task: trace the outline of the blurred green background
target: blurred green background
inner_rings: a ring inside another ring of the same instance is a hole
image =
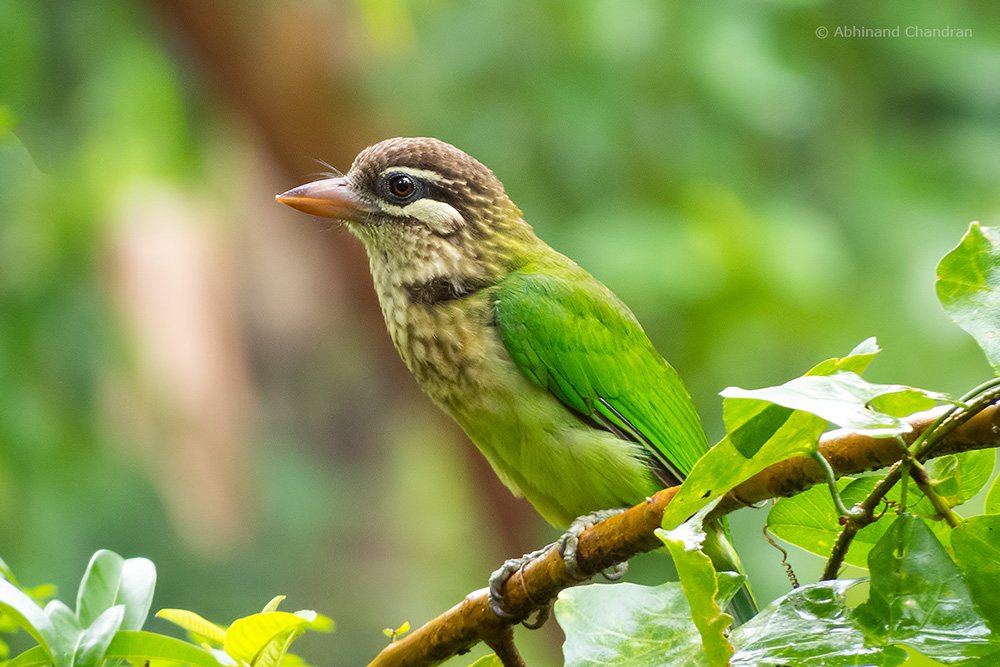
[[[868,377],[960,394],[990,373],[976,345],[944,316],[934,295],[935,262],[956,244],[971,220],[1000,225],[1000,15],[992,2],[664,2],[660,0],[469,0],[225,0],[0,0],[0,553],[27,586],[54,581],[68,601],[91,553],[101,547],[154,559],[160,572],[154,608],[184,606],[222,624],[258,609],[281,592],[289,609],[312,608],[336,618],[337,634],[303,641],[302,653],[315,664],[364,664],[385,644],[382,627],[422,623],[482,585],[501,560],[539,546],[554,536],[527,505],[508,496],[463,434],[421,395],[390,347],[359,244],[341,229],[277,206],[272,196],[325,170],[318,158],[346,171],[358,150],[390,135],[432,135],[456,144],[492,168],[542,237],[589,269],[632,307],[657,346],[685,377],[713,440],[722,435],[720,389],[777,384],[875,335],[884,349]],[[789,590],[778,553],[759,537],[764,510],[742,510],[732,520],[759,596],[766,601]],[[968,29],[966,37],[838,37],[836,27]],[[559,664],[557,627],[519,636],[530,663]],[[639,562],[632,577],[643,581],[670,567],[665,557]],[[820,560],[792,553],[800,580],[816,579]]]

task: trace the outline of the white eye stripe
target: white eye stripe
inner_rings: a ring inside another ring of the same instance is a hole
[[[446,178],[436,171],[400,166],[396,167],[390,167],[384,170],[379,175],[379,179],[390,173],[400,173],[409,175],[416,178],[442,185],[449,185],[458,184],[459,181]]]

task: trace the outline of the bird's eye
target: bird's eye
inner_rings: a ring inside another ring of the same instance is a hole
[[[387,181],[388,188],[392,195],[404,199],[412,195],[416,188],[413,178],[404,174],[396,174],[389,177]]]

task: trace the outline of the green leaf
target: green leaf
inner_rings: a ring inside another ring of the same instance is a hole
[[[907,659],[905,663],[905,667],[938,667],[946,663],[940,662],[924,655],[917,651],[907,646],[901,646],[900,649],[906,653]],[[958,664],[971,666],[974,665],[995,665],[1000,664],[1000,657],[995,654],[991,654],[983,658],[961,662]]]
[[[1000,229],[981,227],[978,222],[973,222],[959,245],[945,256],[938,265],[937,295],[946,312],[960,327],[972,335],[984,351],[989,362],[995,370],[1000,370],[1000,290],[1000,271],[1000,247]]]
[[[81,633],[75,650],[74,663],[75,667],[97,667],[104,657],[105,652],[116,633],[122,624],[125,613],[125,605],[117,605],[105,611],[86,628]]]
[[[724,403],[726,420],[740,425],[730,428],[728,436],[731,443],[740,454],[749,459],[758,453],[761,447],[777,433],[793,413],[791,409],[764,401],[753,400],[743,401],[732,400]]]
[[[205,639],[207,643],[221,647],[225,639],[225,630],[221,627],[188,610],[174,609],[163,609],[157,612],[156,616],[180,626],[189,632]]]
[[[818,485],[792,497],[778,499],[768,513],[767,529],[780,539],[820,556],[827,558],[842,528],[827,485]],[[992,469],[991,455],[967,457],[963,454],[957,457],[957,468],[947,467],[958,481],[955,499],[963,502],[974,495]],[[844,558],[847,564],[866,569],[869,552],[888,529],[891,519],[887,515],[859,531]],[[838,480],[838,487],[845,504],[850,507],[862,501],[870,495],[882,477],[867,476],[859,478],[844,477]],[[932,518],[936,515],[934,508],[921,492],[911,482],[908,488],[908,510],[915,514]],[[950,529],[943,522],[935,521],[930,525],[939,538],[945,540]],[[885,498],[899,506],[901,490],[898,484]]]
[[[262,613],[267,613],[271,612],[276,611],[281,602],[287,597],[284,595],[278,595],[271,599],[265,606],[262,611]]]
[[[561,592],[555,605],[556,617],[566,636],[563,649],[566,667],[662,667],[669,665],[707,667],[708,663],[701,645],[700,636],[691,620],[691,610],[680,584],[675,581],[655,587],[649,587],[626,583],[610,585],[595,584],[567,589]]]
[[[769,466],[792,456],[808,454],[816,444],[825,424],[822,420],[808,413],[794,412],[769,439],[753,458],[747,459],[736,447],[729,436],[710,449],[696,464],[680,489],[666,508],[662,525],[666,528],[676,527],[689,516],[711,501],[723,495],[737,485]]]
[[[995,632],[1000,631],[1000,549],[1000,516],[989,515],[970,518],[952,532],[952,544],[956,561],[979,612],[989,623]]]
[[[46,651],[50,650],[48,639],[54,632],[51,621],[39,605],[25,593],[4,578],[0,578],[0,609],[12,618],[30,634]]]
[[[291,630],[287,632],[279,634],[265,645],[254,662],[254,667],[277,667],[285,655],[291,643],[301,631]]]
[[[77,599],[77,616],[84,627],[89,626],[101,613],[115,605],[121,604],[125,606],[125,614],[122,627],[127,630],[141,630],[151,605],[156,581],[155,565],[149,560],[144,558],[124,559],[116,553],[106,550],[99,550],[93,555],[80,586]]]
[[[499,657],[493,652],[478,659],[468,667],[503,667],[503,664]]]
[[[870,337],[860,343],[843,358],[832,358],[824,361],[812,368],[806,375],[829,375],[839,371],[847,371],[862,374],[881,350],[878,345],[875,337]]]
[[[53,600],[45,606],[45,613],[51,623],[52,633],[47,637],[50,654],[56,667],[73,667],[76,648],[82,634],[83,630],[74,612],[59,600]]]
[[[4,667],[39,667],[42,665],[47,665],[52,664],[52,660],[48,653],[43,647],[39,645],[25,651],[14,658],[4,663]]]
[[[719,607],[723,609],[729,606],[729,604],[735,596],[744,586],[747,580],[747,576],[728,571],[716,572],[718,592],[716,596],[716,601]]]
[[[797,455],[806,455],[815,450],[819,437],[826,425],[826,420],[810,413],[796,410],[788,414],[788,408],[757,399],[727,398],[724,402],[724,420],[729,434],[699,459],[679,491],[668,505],[664,515],[663,527],[669,529],[678,525],[703,506],[770,465]],[[841,372],[861,373],[879,350],[873,337],[859,344],[847,357],[825,360],[807,372],[806,376],[818,376]]]
[[[236,620],[225,632],[224,651],[238,661],[253,664],[269,642],[292,631],[297,633],[303,631],[309,622],[295,614],[280,611],[256,614]]]
[[[310,667],[300,656],[286,651],[282,656],[280,662],[281,667]]]
[[[998,476],[991,486],[987,494],[984,506],[984,513],[989,514],[1000,514],[1000,476]]]
[[[915,413],[933,408],[939,401],[946,401],[953,404],[958,403],[948,395],[911,388],[897,392],[882,394],[872,399],[871,407],[885,414],[897,417],[906,417]]]
[[[766,524],[769,531],[782,540],[815,554],[828,557],[842,528],[829,490],[826,485],[818,485],[791,497],[778,499],[768,513]],[[884,524],[875,539],[865,540],[883,522],[878,521],[860,530],[844,558],[846,563],[866,568],[868,552],[884,531]],[[868,496],[878,479],[864,477],[858,481],[845,476],[836,482],[845,504],[850,507]]]
[[[958,569],[933,533],[921,519],[906,514],[899,516],[868,556],[871,579],[869,599],[854,610],[853,617],[872,639],[883,644],[904,644],[927,656],[946,663],[981,657],[1000,649],[1000,645],[991,641],[990,630],[976,610],[970,593]]]
[[[725,613],[716,600],[719,590],[715,571],[711,559],[700,550],[706,538],[702,525],[705,514],[718,503],[713,501],[681,526],[669,531],[657,530],[657,534],[666,545],[674,560],[682,588],[692,609],[692,618],[702,638],[702,643],[709,666],[725,667],[734,652],[726,634],[726,630],[733,622],[733,617]]]
[[[996,459],[996,449],[985,449],[965,452],[933,459],[924,464],[930,478],[931,484],[937,493],[953,508],[966,502],[976,495],[988,481],[992,474]]]
[[[0,578],[6,579],[14,585],[18,587],[18,582],[11,569],[4,560],[0,557]]]
[[[733,631],[732,639],[737,648],[731,663],[734,667],[757,667],[761,665],[794,665],[798,667],[838,667],[852,665],[869,665],[883,667],[892,667],[902,664],[906,658],[904,652],[894,647],[869,646],[865,635],[850,618],[846,602],[846,591],[857,584],[860,580],[833,580],[800,587],[772,603],[751,620]]]
[[[752,390],[729,387],[720,394],[725,397],[768,401],[788,409],[805,411],[842,427],[864,434],[879,437],[885,437],[910,431],[912,427],[901,418],[873,409],[872,404],[881,397],[894,394],[921,395],[929,402],[950,400],[946,395],[901,385],[872,384],[851,371],[838,371],[830,375],[808,375],[791,380],[779,386]]]
[[[52,584],[43,584],[38,586],[30,588],[22,588],[23,592],[25,593],[39,604],[49,598],[53,597],[57,591],[57,587]]]
[[[118,631],[105,652],[105,659],[126,660],[134,664],[141,664],[147,661],[167,661],[186,664],[196,667],[220,667],[220,662],[215,659],[211,653],[191,644],[172,637],[144,631]]]

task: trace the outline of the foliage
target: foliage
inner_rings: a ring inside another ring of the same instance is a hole
[[[692,625],[691,610],[680,583],[672,582],[653,587],[632,584],[594,585],[572,588],[562,592],[555,606],[556,617],[567,636],[564,650],[567,667],[578,667],[604,665],[664,665],[664,656],[676,657],[677,664],[707,664],[699,633]],[[740,588],[742,578],[720,576],[716,601],[720,606]]]
[[[827,424],[825,419],[805,409],[798,410],[772,401],[752,397],[733,390],[726,390],[724,394],[724,413],[728,435],[701,458],[668,508],[664,518],[664,526],[670,528],[717,497],[767,467],[791,456],[804,455],[816,450],[818,439]],[[854,370],[862,371],[879,350],[873,339],[868,339],[843,358],[827,360],[811,369],[803,378],[823,376]],[[781,394],[782,388],[773,388],[764,395]],[[825,405],[822,396],[817,396],[818,404]]]
[[[293,614],[276,611],[283,596],[275,597],[260,613],[238,619],[225,629],[209,622],[192,612],[172,609],[161,610],[157,615],[181,625],[196,639],[196,643],[187,643],[169,636],[142,630],[152,601],[157,574],[153,563],[145,558],[124,559],[111,551],[99,550],[91,559],[79,587],[75,612],[59,600],[52,600],[43,609],[37,602],[38,593],[21,590],[5,567],[0,583],[0,631],[12,632],[23,627],[39,644],[4,663],[5,667],[95,667],[118,664],[123,661],[136,665],[186,664],[195,667],[298,667],[303,664],[299,658],[286,652],[292,641],[306,630],[332,631],[332,620],[311,611],[300,611]]]
[[[1000,547],[1000,514],[987,514],[956,522],[950,511],[981,491],[994,469],[995,451],[973,451],[926,461],[948,420],[940,418],[909,446],[898,437],[910,429],[899,417],[943,401],[954,416],[997,401],[997,382],[989,382],[957,401],[939,393],[897,385],[872,385],[859,376],[879,349],[868,340],[844,358],[825,361],[801,377],[769,390],[725,390],[728,435],[719,445],[704,456],[664,514],[665,528],[696,508],[702,510],[683,525],[662,535],[677,565],[681,583],[627,591],[597,585],[561,594],[556,614],[568,637],[564,648],[567,665],[613,664],[702,665],[901,665],[907,658],[904,647],[947,665],[1000,661],[1000,623],[996,585]],[[715,575],[711,561],[698,552],[701,521],[714,500],[757,471],[788,456],[815,453],[817,440],[827,422],[875,437],[897,438],[907,458],[887,472],[842,480],[775,502],[767,522],[773,534],[796,546],[839,562],[869,568],[868,599],[851,608],[845,595],[860,580],[832,579],[796,588],[740,627],[722,632],[732,621],[715,602],[724,579]],[[996,231],[973,224],[962,242],[939,265],[939,295],[949,314],[972,333],[994,363],[993,333],[1000,325],[1000,313],[987,305],[1000,298],[1000,272],[992,270]],[[886,504],[880,516],[861,511],[879,501]],[[987,502],[987,510],[997,511],[995,485]],[[858,529],[852,540],[843,541],[844,525]],[[614,639],[594,640],[601,629]],[[913,480],[897,471],[915,472]]]
[[[55,585],[43,585],[32,588],[20,588],[20,593],[36,604],[40,603],[55,593]],[[0,633],[13,633],[18,629],[20,614],[11,613],[4,607],[0,605]],[[11,570],[4,561],[0,558],[0,580],[5,580],[14,586],[19,588],[18,583]],[[10,649],[6,642],[0,639],[0,659],[8,658]]]
[[[328,119],[346,144],[336,166],[371,139],[421,133],[452,141],[492,166],[541,235],[602,279],[632,307],[660,350],[681,371],[712,435],[721,436],[720,387],[774,385],[873,332],[892,355],[882,355],[869,380],[929,386],[957,393],[982,373],[954,327],[939,322],[921,265],[955,233],[955,224],[998,210],[1000,173],[996,42],[1000,16],[991,3],[668,3],[661,0],[464,2],[369,0],[347,3],[227,3],[227,24],[251,32],[250,41],[236,42],[237,33],[208,36],[214,51],[245,60],[258,53],[290,70],[327,68],[352,88],[346,107],[365,119],[364,129],[335,114]],[[398,361],[378,359],[368,340],[382,337],[361,313],[342,308],[310,319],[306,339],[290,336],[289,313],[317,307],[302,296],[320,291],[323,303],[341,303],[342,276],[288,291],[275,319],[266,320],[256,282],[286,284],[309,258],[297,250],[270,275],[246,255],[261,256],[258,231],[229,240],[234,248],[251,250],[236,258],[259,401],[247,466],[254,497],[245,509],[255,548],[221,553],[191,540],[189,528],[167,511],[188,490],[163,488],[163,468],[185,469],[183,460],[143,468],[144,449],[103,422],[109,410],[105,379],[129,364],[107,286],[108,240],[124,196],[137,181],[162,183],[212,207],[230,230],[275,229],[270,195],[305,176],[301,171],[260,179],[280,161],[259,147],[281,143],[269,130],[281,111],[263,107],[265,121],[246,131],[251,109],[266,103],[251,91],[233,90],[227,69],[219,76],[177,28],[180,4],[117,0],[3,0],[0,7],[0,545],[27,579],[75,583],[79,564],[100,545],[151,556],[162,569],[158,594],[171,604],[192,600],[211,617],[256,606],[257,587],[218,584],[253,579],[261,588],[335,595],[343,641],[334,651],[342,663],[359,664],[382,643],[387,608],[423,618],[481,583],[487,533],[494,534],[493,506],[477,504],[467,446],[427,403],[399,397]],[[912,25],[973,26],[973,37],[959,39],[816,39],[816,25]],[[542,538],[539,530],[506,525],[498,538],[505,554]],[[397,522],[392,531],[372,529],[407,506],[424,520]],[[851,547],[876,544],[886,520],[864,529]],[[310,235],[310,249],[344,242],[341,234]],[[753,540],[739,546],[754,566],[767,561]],[[1000,514],[1000,485],[987,496],[986,514]],[[275,34],[315,55],[303,62]],[[312,136],[294,115],[289,122],[298,136]],[[334,333],[316,328],[329,320],[344,323]],[[252,18],[268,11],[266,25],[254,31]],[[335,161],[317,148],[296,153]],[[765,581],[772,597],[787,584]],[[267,81],[281,95],[289,80]]]
[[[996,371],[1000,371],[1000,339],[996,325],[1000,320],[1000,293],[994,288],[1000,278],[997,274],[1000,269],[1000,231],[995,228],[984,228],[974,222],[959,246],[943,258],[939,266],[938,295],[946,310],[959,325],[973,336],[985,352],[990,363]]]
[[[710,558],[701,552],[706,536],[701,523],[713,506],[711,502],[684,524],[671,531],[662,531],[658,534],[667,547],[676,564],[681,587],[691,610],[691,617],[701,636],[701,648],[709,665],[727,665],[733,653],[733,649],[727,638],[727,629],[734,619],[722,610],[729,598],[720,594],[720,585]],[[742,584],[744,577],[738,577],[738,582]]]
[[[393,641],[407,633],[410,629],[410,625],[408,621],[404,621],[397,629],[389,628],[383,629],[383,633],[392,641]]]

